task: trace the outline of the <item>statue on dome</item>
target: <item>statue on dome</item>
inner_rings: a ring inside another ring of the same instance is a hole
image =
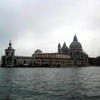
[[[9,47],[11,47],[12,43],[11,44],[11,40],[9,40]]]

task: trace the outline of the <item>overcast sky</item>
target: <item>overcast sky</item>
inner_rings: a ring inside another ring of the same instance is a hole
[[[59,42],[60,42],[62,46],[65,41],[68,47],[72,41],[75,34],[75,32],[78,38],[78,39],[82,45],[84,51],[90,56],[96,56],[100,55],[100,0],[0,0],[0,56],[4,54],[4,49],[8,47],[8,43],[10,39],[11,40],[13,45],[13,48],[16,49],[16,55],[31,56],[33,52],[37,49],[41,49],[44,52],[57,52],[57,46]]]

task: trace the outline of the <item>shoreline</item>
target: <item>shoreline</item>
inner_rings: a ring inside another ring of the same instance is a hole
[[[0,68],[70,68],[74,67],[77,68],[90,67],[100,67],[100,66],[94,65],[91,65],[87,66],[72,66],[60,67],[53,67],[55,66],[49,67],[47,67],[43,66],[45,67],[37,66],[39,67],[35,66],[34,67],[32,66],[28,67],[24,66],[25,67],[19,66],[7,66],[3,67],[5,66],[0,66]]]

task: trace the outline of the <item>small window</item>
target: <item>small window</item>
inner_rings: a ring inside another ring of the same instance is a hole
[[[16,64],[16,59],[14,59],[14,64]]]
[[[81,53],[78,52],[75,54],[79,55]]]
[[[23,64],[26,64],[26,61],[24,59]]]
[[[13,56],[13,52],[12,51],[11,56]]]
[[[7,57],[8,56],[8,52],[6,52]]]

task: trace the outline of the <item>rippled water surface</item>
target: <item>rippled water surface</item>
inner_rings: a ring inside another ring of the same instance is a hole
[[[100,100],[100,67],[95,67],[78,67],[60,68],[0,68],[0,100]]]

